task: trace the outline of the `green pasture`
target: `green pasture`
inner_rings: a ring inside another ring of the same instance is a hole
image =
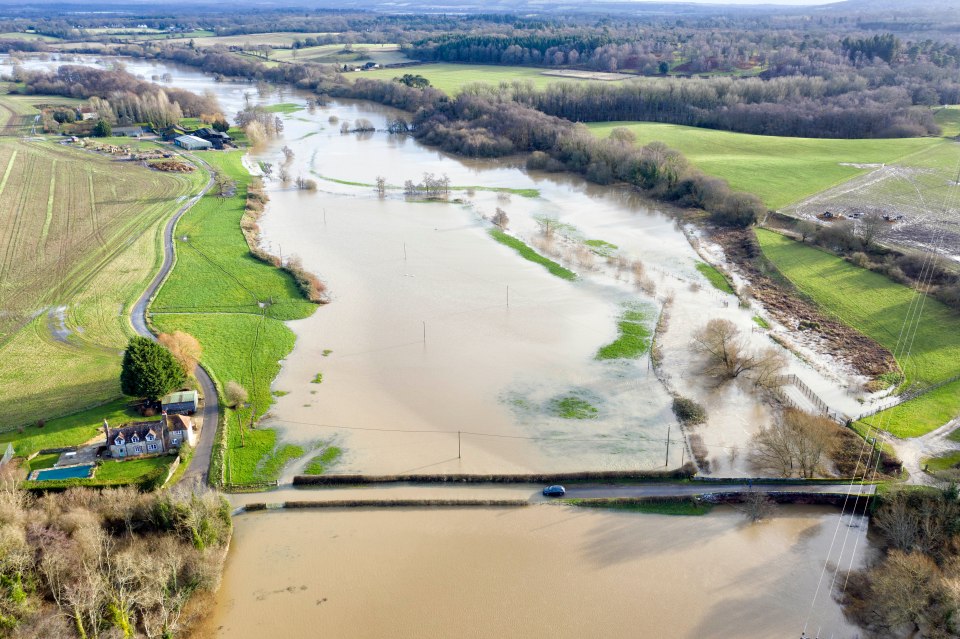
[[[870,139],[829,139],[762,136],[660,123],[638,122],[605,122],[586,124],[597,137],[606,138],[614,128],[623,127],[633,132],[639,145],[660,141],[682,153],[692,164],[706,173],[726,180],[732,188],[756,194],[772,209],[783,207],[860,175],[869,169],[844,164],[876,164],[891,163],[911,154],[926,150],[943,143],[941,138]]]
[[[541,90],[551,83],[564,82],[583,82],[588,80],[548,75],[544,73],[547,69],[533,67],[442,63],[431,63],[422,65],[393,69],[388,68],[354,72],[348,77],[388,80],[407,74],[421,75],[431,81],[431,85],[450,95],[454,95],[467,85],[475,83],[497,84],[518,81],[528,81]]]
[[[242,151],[206,153],[203,157],[216,170],[226,174],[237,184],[234,197],[221,199],[213,193],[208,194],[181,219],[177,227],[177,263],[151,306],[152,321],[159,331],[181,330],[195,336],[203,347],[202,362],[221,390],[231,381],[239,381],[249,392],[251,409],[225,410],[227,433],[226,469],[228,482],[241,483],[271,478],[283,465],[270,460],[278,455],[288,461],[290,449],[276,450],[276,432],[269,429],[250,428],[251,410],[259,417],[266,413],[272,402],[270,384],[281,368],[279,362],[293,349],[295,337],[282,320],[303,318],[311,314],[316,306],[303,299],[291,276],[255,259],[250,253],[240,228],[250,176],[241,163]]]
[[[916,292],[881,275],[855,266],[833,255],[765,229],[757,229],[756,234],[765,255],[798,289],[831,315],[875,340],[898,356],[898,362],[906,377],[906,383],[935,384],[960,373],[960,316],[933,298],[919,299]],[[960,413],[960,383],[955,382],[863,421],[902,437],[916,436],[938,427]],[[907,353],[898,348],[905,320],[918,303],[922,301],[922,316],[915,333],[910,336],[911,347]]]
[[[936,109],[934,117],[936,123],[940,126],[942,130],[941,134],[945,137],[955,137],[960,136],[960,105],[954,105]]]

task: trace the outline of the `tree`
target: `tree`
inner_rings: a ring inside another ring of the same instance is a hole
[[[385,197],[387,185],[385,177],[381,176],[377,176],[376,181],[376,189],[379,197],[381,198]]]
[[[131,339],[124,354],[120,378],[122,392],[127,395],[156,400],[186,382],[186,376],[180,364],[167,348],[147,338],[138,336]]]
[[[221,132],[227,132],[230,127],[229,122],[224,118],[220,118],[215,120],[211,123],[211,127],[216,131]]]
[[[497,226],[502,229],[506,229],[509,223],[509,218],[504,210],[499,207],[497,207],[494,215],[491,220],[493,224]]]
[[[669,71],[669,63],[665,61],[661,61],[658,66],[658,70],[661,75],[666,75]]]
[[[92,135],[95,137],[109,137],[112,133],[112,125],[105,119],[101,118],[92,129]]]
[[[232,408],[234,408],[247,402],[248,400],[248,392],[241,384],[235,381],[229,381],[225,390],[225,394],[228,405]]]
[[[858,225],[859,235],[863,243],[864,248],[869,249],[874,243],[883,238],[888,228],[888,224],[881,214],[876,212],[872,212],[863,216]]]
[[[749,348],[739,329],[733,322],[723,319],[712,319],[702,328],[694,332],[691,348],[704,358],[704,373],[721,380],[734,379],[745,373],[749,373],[757,385],[769,387],[777,385],[781,373],[786,364],[786,359],[780,351],[770,347],[755,352]]]
[[[227,174],[219,171],[214,173],[214,185],[219,199],[223,200],[229,196],[233,188],[233,182]]]
[[[743,513],[753,522],[757,522],[769,516],[775,510],[776,506],[775,502],[765,493],[753,489],[744,495],[742,502],[736,506],[736,509]]]
[[[801,242],[805,242],[816,235],[818,228],[817,224],[808,220],[802,220],[797,223],[796,228],[801,237]]]
[[[804,478],[811,478],[816,475],[824,458],[832,450],[835,439],[836,425],[827,418],[813,415],[794,409],[787,409],[781,418],[772,425],[760,429],[753,439],[752,461],[759,469],[776,473],[784,477],[798,476]]]
[[[194,374],[197,365],[202,355],[202,347],[196,338],[189,334],[181,331],[176,331],[171,334],[162,333],[158,337],[159,343],[166,347],[180,364],[185,374],[189,376]]]

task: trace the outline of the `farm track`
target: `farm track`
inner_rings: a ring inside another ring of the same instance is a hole
[[[130,319],[134,330],[140,335],[152,339],[156,339],[148,321],[149,305],[175,264],[174,234],[177,224],[183,215],[201,200],[213,186],[213,171],[207,163],[197,159],[197,163],[203,166],[208,172],[208,180],[200,192],[188,200],[166,224],[162,232],[163,260],[160,269],[143,293],[132,307]],[[215,384],[203,366],[199,365],[196,369],[195,376],[200,387],[204,400],[202,412],[203,426],[188,468],[182,478],[183,483],[193,483],[199,485],[209,482],[209,470],[215,437],[219,424],[219,413],[218,396]]]

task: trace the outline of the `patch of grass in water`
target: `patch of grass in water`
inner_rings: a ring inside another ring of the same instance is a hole
[[[256,474],[256,481],[272,481],[278,478],[286,465],[292,461],[304,455],[305,451],[302,447],[290,444],[284,444],[273,450],[270,455],[263,459]]]
[[[520,256],[529,261],[542,265],[552,274],[566,280],[571,281],[577,278],[576,274],[550,259],[541,255],[522,241],[505,233],[501,230],[497,228],[492,228],[488,231],[490,236],[498,242],[515,250]]]
[[[321,354],[323,357],[327,357],[334,352],[330,349],[324,349]]]
[[[309,462],[304,470],[304,474],[309,475],[319,475],[323,474],[333,466],[339,459],[342,455],[342,449],[335,446],[329,446],[321,454],[312,458]]]
[[[715,288],[726,293],[734,294],[734,290],[726,278],[721,272],[711,265],[704,262],[697,262],[696,265],[697,270],[706,277]]]
[[[692,499],[652,501],[637,501],[610,499],[568,499],[563,502],[573,506],[641,513],[677,516],[698,516],[705,515],[711,512],[713,505]]]
[[[273,390],[271,394],[276,397],[282,397],[289,394],[289,391],[279,390]]]
[[[759,316],[753,316],[752,321],[760,327],[764,329],[770,329],[771,327],[769,323],[763,318]]]
[[[636,359],[649,351],[652,332],[646,325],[647,315],[640,307],[628,307],[621,316],[618,322],[618,338],[609,344],[599,348],[595,356],[596,360],[623,359]]]
[[[552,414],[563,419],[575,419],[580,420],[596,418],[599,412],[597,408],[588,401],[575,395],[568,395],[552,399],[549,403],[549,409]]]
[[[280,103],[262,107],[266,112],[273,113],[281,113],[288,114],[303,110],[304,107],[293,103]]]
[[[591,248],[594,253],[602,257],[609,257],[620,248],[616,245],[599,239],[590,239],[585,240],[584,244]]]
[[[319,372],[318,372],[312,381],[310,382],[316,384],[321,384],[323,380],[323,374]]]

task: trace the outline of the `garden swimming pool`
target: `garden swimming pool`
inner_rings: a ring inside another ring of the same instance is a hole
[[[66,467],[45,469],[37,471],[35,475],[32,479],[36,481],[72,479],[75,478],[88,478],[92,476],[94,464],[85,464]]]

